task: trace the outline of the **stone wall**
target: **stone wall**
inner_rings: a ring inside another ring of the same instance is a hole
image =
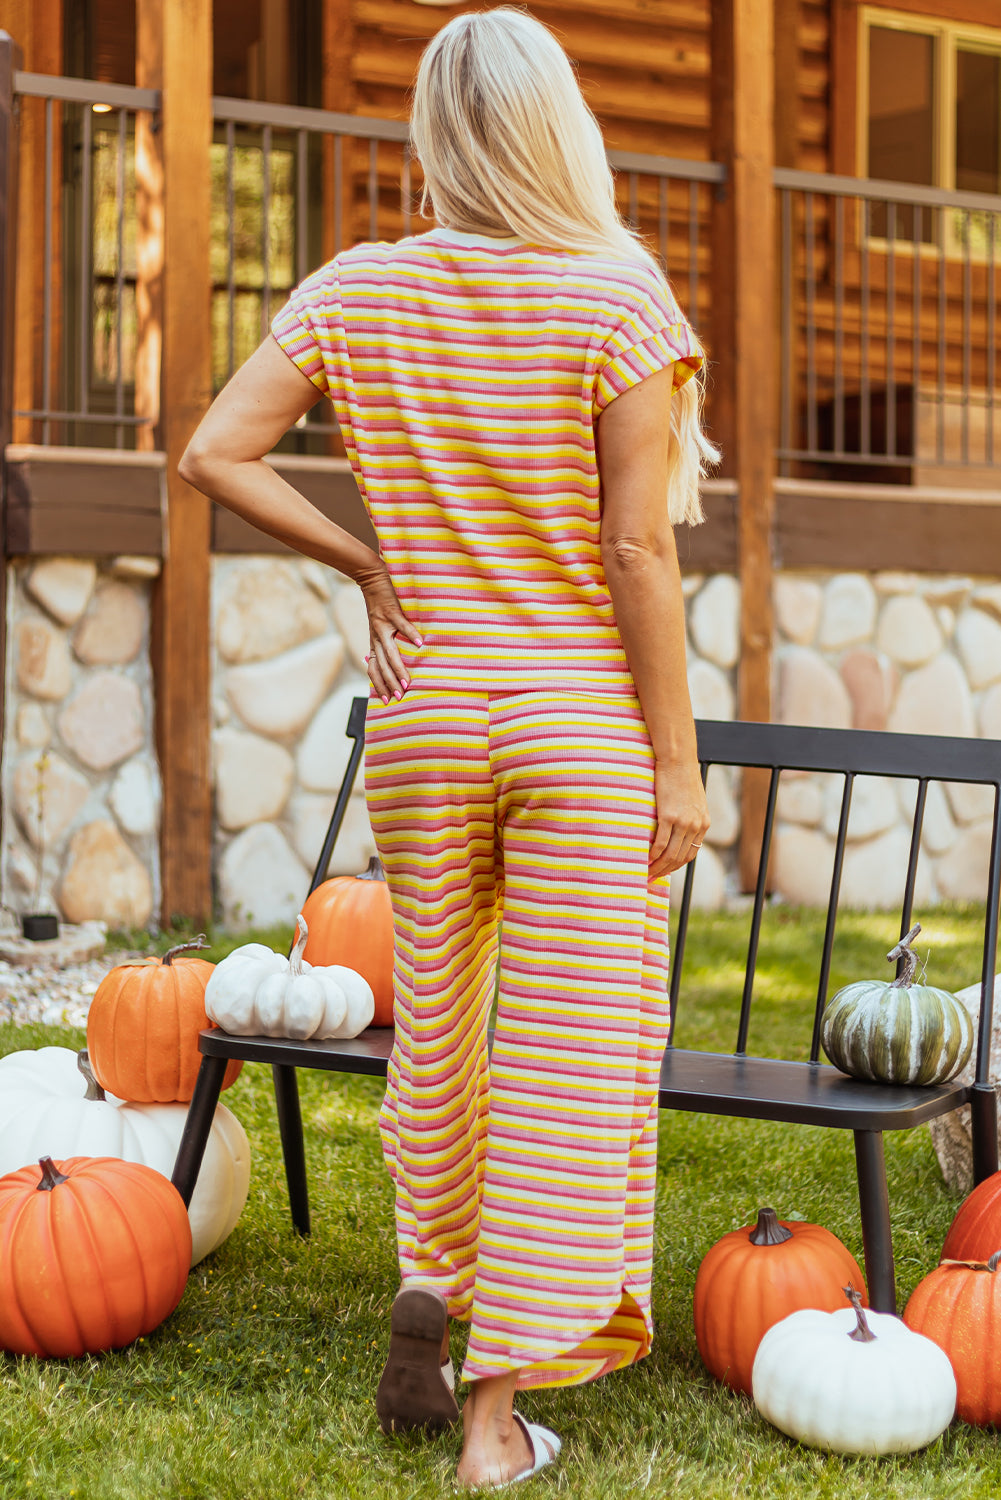
[[[1001,738],[1001,584],[996,580],[892,572],[838,573],[780,573],[776,579],[775,716],[783,723]],[[842,904],[871,909],[898,906],[903,895],[916,793],[915,783],[869,776],[854,783],[842,885]],[[990,789],[932,783],[928,790],[916,892],[916,904],[984,899],[993,802]],[[780,783],[772,869],[775,893],[793,903],[827,904],[844,778],[785,772]],[[739,587],[733,576],[687,577],[689,680],[696,717],[733,718],[739,645]],[[713,823],[697,865],[693,897],[697,905],[715,907],[736,892],[736,844],[739,831],[738,782],[722,767],[710,771],[708,790]]]
[[[881,573],[779,575],[776,585],[777,653],[777,713],[783,722],[920,733],[1001,738],[1001,585],[996,580]],[[916,784],[884,778],[859,778],[854,787],[842,887],[844,904],[872,908],[897,906],[904,889]],[[944,900],[983,900],[994,799],[990,789],[931,783],[928,793],[916,892],[918,907]],[[778,891],[789,900],[811,904],[826,900],[843,786],[841,777],[785,776],[780,787],[774,873]]]
[[[160,566],[152,559],[120,557],[100,568],[89,559],[51,558],[8,566],[8,652],[4,760],[2,902],[16,912],[56,911],[71,923],[100,918],[115,928],[146,925],[158,905],[159,774],[153,750],[152,686],[149,659],[150,588]]]
[[[35,905],[39,756],[45,753],[41,907],[54,906],[70,921],[99,917],[114,926],[144,925],[157,911],[159,779],[153,747],[152,681],[149,660],[149,595],[156,562],[121,557],[100,568],[86,560],[49,558],[9,569],[2,900],[19,912]],[[214,861],[218,915],[232,928],[292,921],[305,894],[351,747],[344,733],[352,697],[367,696],[367,619],[360,591],[340,574],[308,561],[260,556],[219,556],[212,565]],[[784,574],[776,578],[776,716],[786,723],[1001,737],[1001,583],[915,574]],[[873,907],[898,903],[905,877],[914,785],[869,777],[855,782],[843,887],[845,903]],[[791,902],[826,901],[841,795],[841,778],[785,774],[780,789],[773,866],[776,891]],[[975,788],[929,788],[917,894],[919,905],[982,896],[992,800]],[[686,576],[690,687],[697,717],[733,718],[739,645],[739,587],[734,576]],[[695,904],[715,909],[737,892],[738,777],[717,766],[708,780],[712,826],[697,864]],[[331,865],[332,874],[361,870],[374,850],[361,770]]]
[[[213,564],[213,755],[216,817],[215,858],[218,903],[224,924],[233,928],[293,921],[307,890],[353,743],[344,735],[352,697],[369,695],[369,683],[363,667],[369,639],[366,609],[359,588],[336,572],[309,561],[254,557],[218,557]],[[362,765],[329,869],[331,874],[360,871],[375,851],[365,805]]]

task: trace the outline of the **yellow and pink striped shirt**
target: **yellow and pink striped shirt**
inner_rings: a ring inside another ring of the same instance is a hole
[[[516,237],[494,238],[440,228],[393,243],[365,243],[345,250],[299,285],[272,323],[273,336],[298,367],[333,403],[352,469],[403,609],[422,633],[422,647],[398,641],[414,686],[518,691],[537,688],[584,692],[634,693],[601,560],[599,478],[594,424],[609,401],[657,370],[673,365],[675,390],[702,365],[704,352],[673,295],[648,266],[607,255],[543,248]]]

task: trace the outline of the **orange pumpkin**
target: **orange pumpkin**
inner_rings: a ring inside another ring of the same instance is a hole
[[[946,1353],[952,1363],[957,1385],[956,1415],[974,1425],[1001,1425],[1001,1277],[996,1273],[1001,1259],[1001,1249],[987,1259],[945,1260],[916,1286],[904,1312],[904,1321],[911,1329],[928,1337]]]
[[[124,964],[110,971],[95,992],[87,1018],[87,1043],[92,1071],[101,1087],[120,1099],[142,1103],[188,1101],[192,1096],[201,1059],[198,1047],[199,1032],[213,1025],[206,1014],[204,1000],[206,986],[215,965],[191,956],[176,956],[206,945],[201,937],[195,942],[175,946],[160,959],[150,958],[136,964]],[[227,1065],[222,1087],[228,1088],[237,1078],[243,1063],[232,1059]]]
[[[1001,1172],[996,1172],[977,1185],[962,1203],[955,1216],[943,1247],[941,1259],[970,1260],[987,1260],[1001,1242]]]
[[[736,1390],[751,1394],[752,1367],[759,1343],[769,1329],[790,1314],[805,1308],[831,1312],[844,1306],[844,1286],[849,1283],[860,1289],[864,1305],[866,1297],[862,1272],[848,1250],[832,1233],[818,1225],[778,1220],[773,1208],[760,1209],[756,1223],[724,1235],[705,1255],[697,1275],[694,1297],[695,1333],[700,1354],[710,1373]]]
[[[393,1024],[393,979],[394,933],[391,900],[380,860],[374,856],[360,875],[335,877],[322,883],[307,899],[301,911],[310,935],[303,955],[309,963],[322,966],[338,964],[352,969],[363,975],[372,988],[375,1000],[374,1027],[387,1027]]]
[[[183,1295],[191,1259],[191,1232],[187,1212],[179,1193],[163,1175],[149,1167],[112,1158],[75,1157],[57,1164],[47,1158],[0,1178],[0,1282],[5,1290],[0,1302],[0,1347],[14,1354],[66,1358],[121,1347],[153,1329],[174,1310]]]

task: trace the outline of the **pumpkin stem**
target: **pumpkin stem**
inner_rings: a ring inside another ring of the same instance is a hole
[[[211,946],[208,942],[204,933],[200,933],[194,940],[174,946],[165,953],[162,960],[163,966],[170,966],[175,955],[186,951],[207,949]]]
[[[855,1311],[857,1321],[856,1328],[847,1335],[854,1341],[866,1343],[876,1341],[876,1336],[872,1331],[866,1319],[860,1293],[851,1283],[846,1287],[841,1288]]]
[[[37,1186],[37,1191],[52,1191],[54,1187],[68,1180],[67,1176],[63,1175],[55,1165],[51,1157],[47,1156],[40,1159],[39,1163],[42,1171],[42,1176]]]
[[[782,1225],[778,1220],[776,1212],[773,1208],[766,1207],[759,1210],[756,1224],[749,1234],[749,1241],[756,1246],[774,1246],[785,1242],[793,1238],[792,1231]]]
[[[945,1266],[965,1267],[976,1270],[985,1270],[992,1273],[996,1272],[1001,1264],[1001,1249],[992,1255],[987,1261],[977,1260],[943,1259],[939,1264]]]
[[[385,876],[379,856],[372,856],[365,871],[358,874],[355,878],[359,880],[372,880],[385,881]]]
[[[294,976],[299,976],[303,971],[302,967],[303,955],[308,939],[308,927],[301,913],[297,917],[297,936],[289,960],[290,973]]]
[[[888,961],[893,962],[899,959],[902,963],[901,973],[891,982],[891,987],[904,988],[911,984],[918,965],[918,959],[909,946],[921,930],[921,924],[917,922],[887,955]]]
[[[83,1049],[77,1053],[77,1066],[87,1083],[87,1090],[85,1096],[85,1101],[96,1102],[103,1102],[106,1098],[105,1091],[97,1081],[90,1064],[88,1049]]]

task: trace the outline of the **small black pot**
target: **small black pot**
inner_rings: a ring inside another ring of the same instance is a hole
[[[22,916],[21,920],[22,932],[24,938],[31,941],[39,941],[52,940],[58,937],[59,931],[58,917],[51,914],[31,914]]]

